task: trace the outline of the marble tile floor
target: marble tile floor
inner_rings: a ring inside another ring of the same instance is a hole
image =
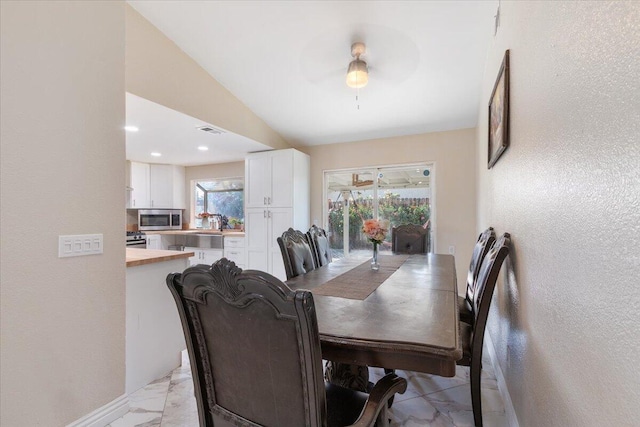
[[[420,426],[447,427],[473,426],[469,379],[469,370],[465,367],[457,367],[456,377],[446,378],[409,371],[396,371],[397,374],[407,379],[408,383],[407,391],[402,395],[397,395],[390,413],[393,427],[416,427]],[[130,395],[130,411],[123,417],[111,423],[109,427],[198,427],[198,418],[188,357],[183,357],[183,364],[164,378],[159,379]],[[483,421],[486,427],[507,427],[507,422],[503,402],[498,390],[496,380],[492,370],[490,360],[483,360],[482,389]],[[375,382],[385,374],[381,368],[370,368],[370,380]]]

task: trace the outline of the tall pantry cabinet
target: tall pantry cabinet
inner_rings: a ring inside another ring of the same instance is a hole
[[[309,227],[310,203],[310,160],[309,156],[295,149],[285,149],[249,154],[245,160],[245,241],[247,260],[247,268],[265,271],[283,280],[287,279],[282,258],[277,239],[290,227],[306,232]]]

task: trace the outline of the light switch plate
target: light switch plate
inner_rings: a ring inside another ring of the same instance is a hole
[[[103,252],[103,234],[87,234],[83,235],[59,235],[59,250],[58,255],[60,258],[65,257],[69,257],[89,255],[102,254]]]

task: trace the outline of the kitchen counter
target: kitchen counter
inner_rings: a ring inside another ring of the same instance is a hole
[[[126,248],[126,314],[125,353],[126,359],[125,368],[125,393],[130,394],[172,371],[181,364],[181,353],[186,346],[181,323],[175,301],[166,283],[167,275],[173,272],[182,272],[189,267],[189,256],[193,256],[194,252],[186,252],[146,249]]]
[[[174,260],[183,258],[186,259],[195,255],[195,253],[191,251],[174,251],[164,250],[146,249],[126,248],[126,266],[131,267]]]
[[[175,235],[196,234],[207,234],[229,236],[241,237],[245,236],[245,232],[231,229],[222,231],[209,229],[189,229],[187,230],[174,230],[152,231],[146,231],[145,234]]]

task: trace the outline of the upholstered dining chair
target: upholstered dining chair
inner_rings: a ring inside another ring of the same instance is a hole
[[[484,258],[494,242],[496,237],[493,227],[489,227],[479,235],[473,251],[467,276],[467,285],[465,297],[458,295],[458,308],[460,321],[473,326],[474,320],[473,303],[478,273]]]
[[[332,261],[332,255],[327,234],[324,229],[320,228],[315,225],[312,225],[306,234],[313,251],[315,264],[318,267],[324,266]]]
[[[470,367],[470,380],[473,414],[476,427],[482,427],[481,386],[481,377],[483,342],[491,301],[500,269],[505,259],[509,253],[510,239],[509,233],[505,233],[495,241],[482,262],[477,279],[473,302],[474,326],[460,322],[460,338],[463,349],[463,357],[456,364]]]
[[[286,272],[287,280],[315,269],[316,267],[312,250],[306,234],[292,228],[290,228],[281,235],[283,236],[276,238],[281,251]]]
[[[314,301],[311,292],[304,290],[293,291],[282,282],[269,274],[254,270],[244,272],[231,261],[224,258],[210,266],[199,265],[188,268],[182,273],[172,273],[167,278],[167,284],[175,299],[182,323],[191,364],[200,426],[269,426],[273,427],[294,426],[387,426],[386,400],[397,392],[403,393],[406,389],[407,381],[394,375],[384,376],[374,387],[369,395],[323,382],[321,349]]]
[[[408,224],[392,227],[392,252],[396,253],[415,254],[428,253],[428,230],[421,225]]]

